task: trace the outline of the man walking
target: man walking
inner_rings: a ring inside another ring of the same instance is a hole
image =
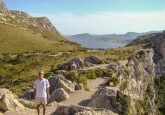
[[[37,109],[38,115],[40,115],[40,107],[42,104],[43,108],[43,115],[45,115],[46,111],[46,106],[47,102],[50,97],[49,89],[50,85],[48,80],[44,78],[44,71],[40,71],[38,74],[38,78],[39,79],[35,80],[33,88],[34,88],[35,96],[35,101],[37,105]]]

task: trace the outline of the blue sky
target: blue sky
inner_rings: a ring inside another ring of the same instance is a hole
[[[140,32],[154,30],[160,30],[164,29],[165,23],[164,24],[165,16],[165,10],[164,3],[165,5],[165,0],[27,0],[26,2],[23,0],[5,0],[5,1],[10,9],[22,10],[34,16],[46,16],[50,18],[50,19],[60,32],[64,34],[90,33],[97,34],[120,33],[124,33],[130,31],[135,31]]]

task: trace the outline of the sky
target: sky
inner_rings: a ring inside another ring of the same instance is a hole
[[[83,33],[100,34],[108,34],[115,33],[119,34],[129,32],[144,32],[156,30],[163,30],[165,27],[165,10],[164,3],[165,5],[165,0],[25,0],[10,0],[4,0],[10,9],[20,10],[28,13],[33,16],[47,16],[61,33],[67,35]]]

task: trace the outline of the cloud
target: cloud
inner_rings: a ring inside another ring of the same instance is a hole
[[[118,12],[120,13],[114,12],[105,12],[94,14],[80,15],[76,15],[69,13],[51,14],[47,15],[60,32],[64,34],[71,34],[84,33],[103,34],[117,33],[134,32],[143,32],[153,30],[163,30],[165,27],[165,11],[162,11],[158,12],[128,12],[130,13],[124,12]]]

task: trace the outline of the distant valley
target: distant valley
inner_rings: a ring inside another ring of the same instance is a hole
[[[138,37],[138,36],[145,35],[153,33],[158,33],[161,31],[150,31],[148,32],[140,33],[134,32],[130,32],[123,34],[106,34],[102,35],[92,34],[87,33],[79,34],[68,36],[66,36],[68,39],[82,45],[83,46],[89,48],[104,48],[102,49],[115,48],[122,47],[129,43]]]

